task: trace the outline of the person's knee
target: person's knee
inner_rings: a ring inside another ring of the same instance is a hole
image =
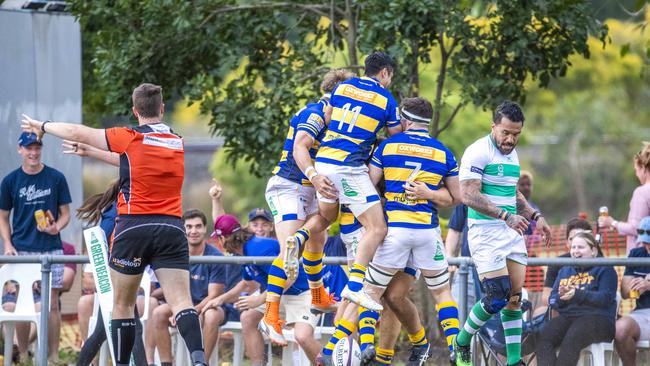
[[[482,288],[485,295],[481,300],[484,310],[490,314],[496,314],[505,307],[511,303],[512,297],[512,289],[509,276],[501,276],[493,278],[487,278],[482,281]]]
[[[203,318],[203,328],[206,329],[211,328],[209,329],[217,328],[221,325],[224,319],[224,311],[221,309],[209,309],[204,313]]]
[[[17,303],[12,302],[8,302],[3,304],[2,303],[2,307],[5,311],[10,312],[14,312],[16,304]]]
[[[158,326],[166,325],[168,322],[169,317],[172,315],[170,310],[168,306],[164,305],[158,307],[153,311],[152,318],[155,324]]]
[[[633,318],[627,317],[623,317],[616,322],[615,333],[615,338],[617,342],[624,342],[627,340],[635,340],[638,336],[635,331],[638,326]]]
[[[243,312],[242,312],[240,316],[240,321],[243,329],[244,328],[257,328],[257,324],[256,320],[257,318],[256,313],[255,315],[256,310],[247,310]]]
[[[314,335],[312,327],[305,324],[305,326],[298,326],[294,327],[294,337],[299,345],[304,349],[304,345],[308,344],[314,340]]]

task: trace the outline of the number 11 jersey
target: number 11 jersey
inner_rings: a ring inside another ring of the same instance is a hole
[[[381,86],[377,79],[367,77],[356,77],[338,84],[331,94],[330,104],[332,108],[331,120],[327,131],[316,157],[316,161],[341,166],[361,166],[366,164],[373,146],[376,140],[376,134],[384,127],[392,128],[399,125],[398,104],[388,90]]]

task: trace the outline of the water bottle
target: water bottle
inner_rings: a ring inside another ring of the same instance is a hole
[[[609,216],[608,207],[606,206],[601,206],[599,209],[599,217],[605,217]],[[602,244],[602,239],[601,226],[597,224],[597,230],[595,238],[598,243]]]

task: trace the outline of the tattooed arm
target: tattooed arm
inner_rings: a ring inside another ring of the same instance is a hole
[[[504,210],[498,207],[493,203],[484,195],[480,192],[481,188],[481,181],[477,179],[469,179],[460,182],[461,190],[461,195],[463,203],[482,214],[492,217],[504,220],[509,227],[522,234],[528,229],[528,221],[522,216],[515,214],[504,213]]]
[[[464,204],[481,213],[491,217],[498,218],[502,210],[495,205],[484,195],[480,192],[481,188],[481,181],[477,179],[470,179],[468,180],[464,180],[460,182],[461,199]]]
[[[525,217],[526,219],[530,220],[535,211],[528,203],[526,199],[523,195],[518,189],[516,192],[517,193],[516,198],[516,204],[517,214],[518,214]]]

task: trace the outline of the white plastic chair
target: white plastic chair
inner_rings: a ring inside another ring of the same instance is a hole
[[[144,310],[143,314],[140,314],[140,319],[143,329],[143,340],[144,342],[145,332],[144,330],[148,319],[150,305],[149,302],[151,291],[151,277],[148,272],[145,271],[142,276],[140,287],[144,289]],[[94,301],[93,314],[89,320],[89,324],[88,335],[90,336],[93,332],[97,323],[99,308],[99,303],[97,295],[95,293]],[[109,348],[107,342],[105,341],[100,348],[99,357],[99,366],[108,366],[109,352]],[[108,337],[109,341],[110,337]]]
[[[590,358],[592,366],[610,366],[613,364],[614,352],[614,341],[610,342],[593,343],[581,351],[580,358],[583,364],[588,365],[588,361]],[[616,308],[618,312],[622,300],[622,297],[618,291],[616,297]],[[605,354],[610,354],[608,359]]]
[[[41,280],[41,264],[29,263],[31,264],[5,264],[0,269],[0,283],[2,286],[9,281],[14,281],[18,283],[19,289],[17,300],[14,312],[7,312],[0,306],[0,324],[4,323],[3,333],[4,339],[4,366],[11,366],[14,331],[16,322],[28,322],[35,323],[38,339],[37,344],[40,344],[40,337],[44,336],[39,333],[40,317],[40,312],[35,311],[32,288],[34,282]],[[50,296],[50,294],[42,293],[41,296]]]

